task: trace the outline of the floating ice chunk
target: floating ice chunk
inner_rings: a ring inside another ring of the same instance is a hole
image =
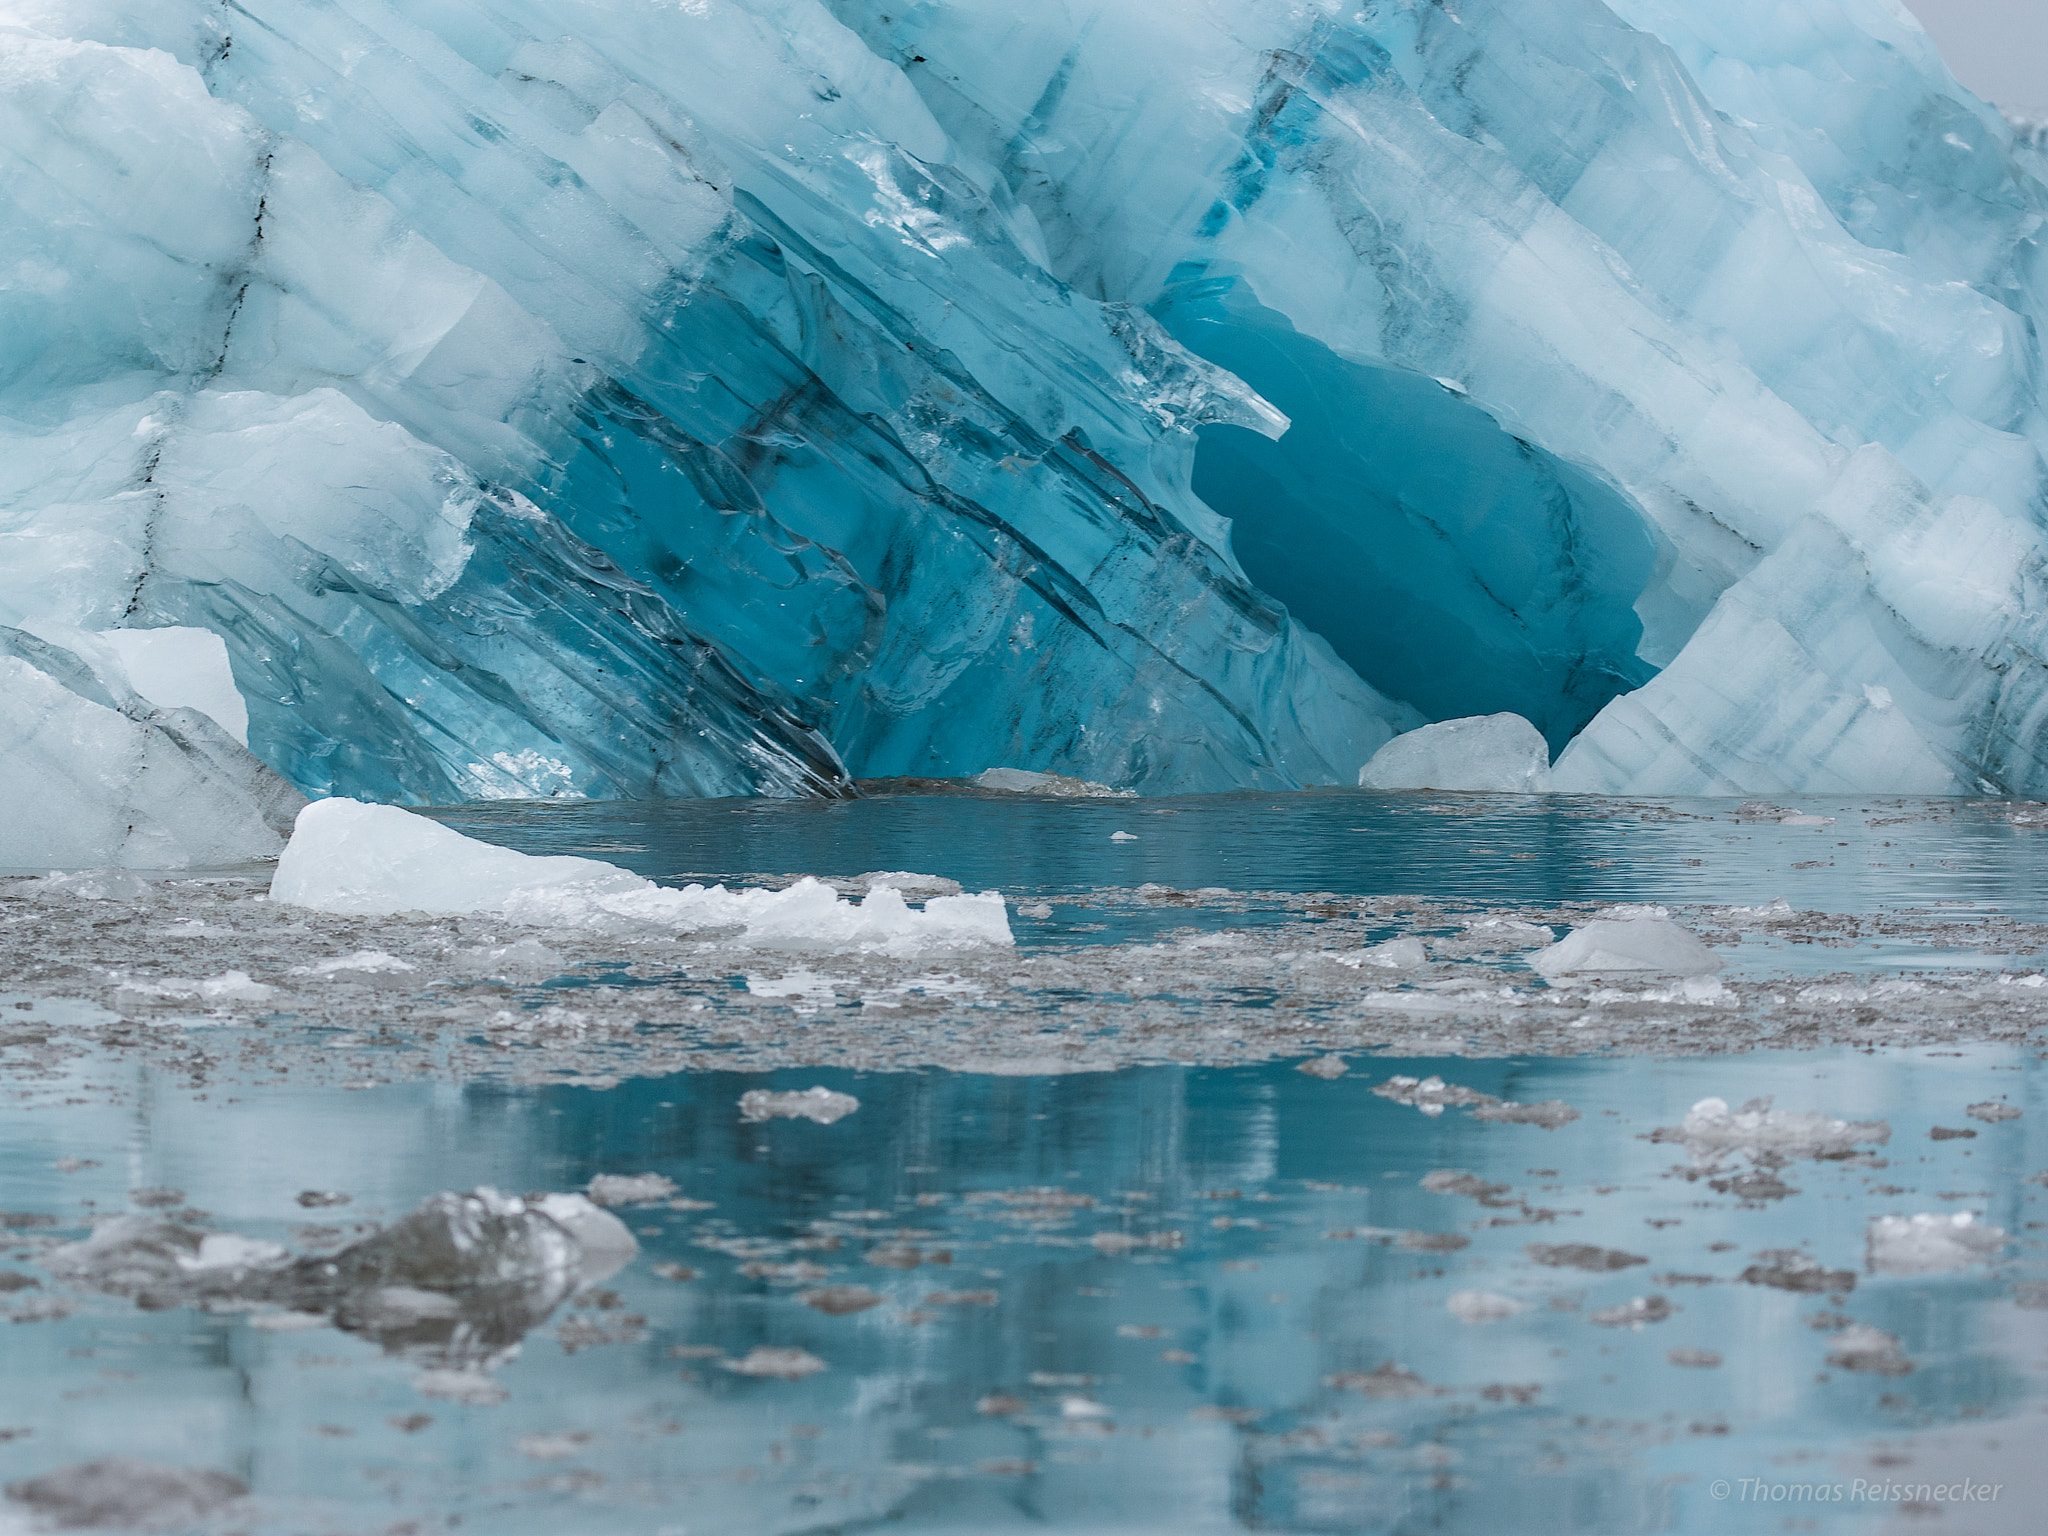
[[[799,1292],[798,1300],[813,1309],[833,1317],[852,1315],[880,1305],[885,1299],[882,1295],[864,1286],[839,1284]]]
[[[434,914],[493,913],[520,924],[622,931],[715,932],[751,945],[875,949],[895,953],[1013,943],[1002,897],[996,893],[933,897],[917,912],[893,886],[878,883],[857,906],[810,877],[783,890],[665,889],[614,865],[575,857],[537,857],[483,843],[400,808],[335,799],[313,803],[302,812],[271,884],[273,901],[356,915],[422,912]]]
[[[36,896],[62,894],[85,900],[141,901],[150,899],[155,893],[154,884],[129,870],[118,868],[100,868],[58,873],[30,882],[22,893]]]
[[[1504,950],[1525,949],[1553,944],[1556,935],[1551,928],[1514,918],[1486,917],[1465,925],[1466,941]],[[1659,908],[1657,916],[1669,916]],[[1411,939],[1405,942],[1419,945],[1419,941]]]
[[[776,1092],[765,1090],[749,1090],[739,1100],[743,1121],[758,1122],[776,1118],[804,1118],[823,1125],[830,1125],[858,1110],[861,1103],[856,1097],[817,1086],[802,1091]]]
[[[1981,1223],[1972,1212],[1921,1213],[1906,1217],[1886,1215],[1872,1218],[1866,1229],[1867,1266],[1874,1272],[1898,1275],[1918,1275],[1956,1270],[1995,1259],[2009,1241],[2005,1230]]]
[[[83,1463],[6,1485],[5,1495],[53,1528],[67,1530],[163,1532],[184,1530],[206,1521],[250,1492],[248,1485],[225,1472],[156,1466],[121,1456]]]
[[[959,895],[962,891],[961,883],[944,877],[903,871],[868,872],[856,878],[855,884],[866,893],[881,887],[893,888],[906,899],[919,901]]]
[[[209,717],[242,747],[248,746],[248,710],[235,683],[225,642],[214,632],[189,626],[106,630],[98,635],[118,656],[134,691],[161,709],[191,708]]]
[[[1489,1123],[1532,1124],[1552,1131],[1581,1118],[1579,1110],[1564,1101],[1554,1099],[1529,1104],[1510,1102],[1477,1106],[1473,1117]]]
[[[1967,1106],[1965,1113],[1986,1123],[1996,1124],[2021,1117],[2024,1112],[2018,1107],[2001,1101],[1984,1101]]]
[[[1408,935],[1360,950],[1355,956],[1337,956],[1341,963],[1385,969],[1412,969],[1428,964],[1427,952],[1421,940]]]
[[[1295,1070],[1328,1081],[1333,1081],[1346,1075],[1349,1069],[1342,1057],[1334,1054],[1328,1054],[1300,1063]]]
[[[1814,814],[1794,813],[1780,817],[1780,825],[1795,827],[1822,827],[1836,825],[1836,818]]]
[[[1914,1369],[1912,1362],[1906,1358],[1896,1336],[1865,1324],[1850,1324],[1832,1339],[1827,1356],[1828,1362],[1842,1369],[1891,1376],[1907,1374]]]
[[[587,1187],[588,1196],[596,1205],[608,1207],[641,1204],[668,1199],[676,1194],[678,1187],[672,1180],[655,1172],[636,1175],[601,1174],[593,1177]]]
[[[261,1002],[275,995],[276,989],[266,984],[255,982],[245,971],[231,970],[214,977],[199,979],[164,977],[152,982],[129,981],[123,983],[124,990],[142,995],[176,999],[195,999],[208,1002]]]
[[[741,1358],[721,1361],[722,1368],[739,1375],[791,1381],[798,1380],[828,1370],[826,1362],[800,1348],[757,1345]]]
[[[1119,830],[1111,834],[1110,840],[1114,842],[1125,842],[1138,840],[1137,835],[1131,834],[1126,831]]]
[[[1687,1368],[1718,1368],[1722,1363],[1723,1358],[1719,1352],[1701,1348],[1677,1348],[1668,1352],[1667,1359],[1671,1365]]]
[[[1529,958],[1530,967],[1547,978],[1586,973],[1647,972],[1666,974],[1700,974],[1720,969],[1724,961],[1685,929],[1668,919],[1637,918],[1625,920],[1594,920],[1577,927],[1566,938]]]
[[[1396,1075],[1369,1090],[1375,1095],[1417,1108],[1426,1115],[1440,1116],[1446,1106],[1483,1106],[1499,1103],[1497,1097],[1459,1085],[1447,1084],[1443,1078],[1434,1075],[1420,1079],[1410,1076]]]
[[[1535,1263],[1551,1267],[1571,1268],[1598,1273],[1610,1272],[1649,1262],[1646,1257],[1582,1243],[1562,1244],[1529,1244],[1524,1250]]]
[[[1087,781],[1068,775],[998,767],[989,769],[969,779],[969,783],[978,788],[1006,793],[1042,795],[1064,798],[1136,798],[1135,791]]]
[[[1829,1268],[1811,1255],[1796,1249],[1772,1249],[1757,1253],[1756,1262],[1746,1267],[1738,1277],[1741,1282],[1802,1294],[1852,1291],[1858,1278],[1852,1270]]]
[[[1892,1135],[1889,1123],[1881,1120],[1849,1122],[1813,1112],[1774,1110],[1771,1097],[1752,1099],[1733,1111],[1721,1097],[1702,1098],[1689,1110],[1679,1128],[1659,1128],[1650,1135],[1653,1142],[1684,1142],[1697,1158],[1711,1158],[1730,1152],[1822,1159],[1851,1157],[1859,1145],[1886,1145]]]
[[[1667,1320],[1676,1310],[1661,1294],[1633,1298],[1627,1302],[1594,1310],[1588,1313],[1588,1320],[1596,1325],[1605,1327],[1639,1329],[1645,1325]]]
[[[310,976],[330,976],[343,973],[392,974],[413,972],[416,968],[413,964],[380,950],[360,950],[346,956],[327,959],[305,966],[293,966],[287,974]]]
[[[1478,1290],[1468,1289],[1455,1292],[1446,1300],[1446,1309],[1460,1322],[1476,1325],[1500,1321],[1527,1310],[1527,1304],[1499,1294]]]
[[[1547,742],[1531,723],[1517,714],[1505,713],[1442,721],[1396,736],[1379,750],[1359,771],[1358,786],[1371,789],[1533,793],[1546,789],[1550,759]]]

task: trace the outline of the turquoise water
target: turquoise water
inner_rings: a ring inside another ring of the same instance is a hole
[[[30,1058],[31,1025],[0,1020],[0,1485],[0,1534],[18,1536],[38,1477],[110,1454],[228,1474],[251,1492],[191,1528],[215,1531],[706,1536],[706,1532],[1398,1533],[1744,1536],[1783,1529],[1876,1534],[1909,1495],[1856,1495],[1857,1481],[1997,1484],[2003,1503],[1943,1506],[1938,1530],[2031,1531],[2048,1360],[2048,1106],[2040,1043],[1660,1057],[1350,1058],[1342,1076],[1304,1074],[1296,1061],[1030,1075],[789,1067],[520,1086],[471,1069],[345,1087],[315,1070],[334,1031],[186,1026],[169,1053],[139,1054],[105,1031],[67,1058]],[[476,806],[437,814],[462,830],[537,852],[586,852],[668,880],[914,869],[1057,904],[1052,919],[1014,919],[1025,946],[1107,943],[1180,927],[1301,919],[1323,895],[1413,894],[1473,911],[1633,899],[1691,907],[1771,899],[1832,912],[2041,919],[2040,834],[1983,803],[1799,802],[1826,827],[1737,819],[1731,805],[1325,795],[1070,804],[922,794],[835,804]],[[575,1191],[604,1175],[660,1175],[675,1187],[617,1210],[641,1251],[595,1288],[518,1327],[516,1353],[480,1367],[481,1396],[435,1386],[436,1357],[403,1332],[234,1301],[154,1305],[61,1275],[52,1254],[116,1212],[166,1209],[187,1226],[316,1254],[368,1237],[442,1190]],[[1838,1156],[1707,1151],[1664,1136],[1702,1098],[1887,1124]],[[2002,1236],[1944,1270],[1898,1273],[1868,1243],[1874,1218],[1967,1212]],[[1526,1105],[1557,1101],[1556,1127],[1484,1119],[1468,1102],[1432,1115],[1375,1089],[1400,1074]],[[741,1117],[743,1093],[820,1087],[860,1101],[836,1123]],[[1898,966],[1899,954],[1872,942],[1825,950],[1834,968]],[[1239,893],[1184,907],[1131,895],[1144,884]],[[1821,1289],[1783,1289],[1790,1252],[1829,1272]],[[1741,964],[1809,966],[1811,954],[1751,943]],[[1614,1252],[1616,1269],[1559,1263],[1557,1249]],[[859,1288],[852,1311],[815,1306],[832,1287]],[[388,1022],[414,1028],[396,990]]]

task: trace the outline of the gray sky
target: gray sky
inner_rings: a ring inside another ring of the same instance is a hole
[[[1951,69],[1965,87],[2010,112],[2032,116],[2048,116],[2048,0],[1904,0],[1937,43]]]

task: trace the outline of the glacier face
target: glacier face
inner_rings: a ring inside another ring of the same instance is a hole
[[[0,0],[0,623],[108,678],[106,630],[206,629],[225,641],[253,753],[304,791],[419,803],[491,796],[841,793],[850,777],[1040,768],[1149,792],[1347,783],[1393,734],[1448,717],[1519,713],[1549,740],[1555,788],[1652,793],[1836,790],[2048,792],[2042,621],[2039,156],[1954,82],[1892,0],[1696,7],[1665,0],[1068,1],[1022,12],[989,0],[436,0]]]

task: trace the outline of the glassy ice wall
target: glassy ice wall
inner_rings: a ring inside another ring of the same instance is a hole
[[[672,7],[473,0],[437,5],[22,0],[1,19],[0,620],[127,690],[104,630],[179,627],[222,636],[256,756],[306,791],[428,801],[497,796],[835,793],[849,777],[1039,766],[1155,792],[1345,782],[1393,732],[1450,715],[1513,709],[1562,749],[1559,787],[1650,792],[2043,789],[2038,225],[2047,195],[2004,120],[1953,84],[1923,34],[1885,0],[1700,8],[1654,0],[1230,5],[722,0]],[[85,772],[57,744],[36,761],[52,781]]]

